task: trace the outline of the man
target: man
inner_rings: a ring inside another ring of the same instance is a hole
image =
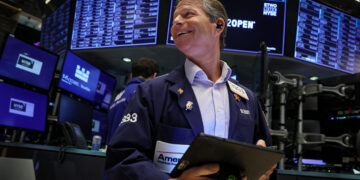
[[[107,144],[108,144],[116,129],[118,127],[123,116],[124,111],[129,101],[131,96],[135,91],[138,85],[146,80],[152,79],[156,77],[159,72],[159,67],[156,61],[152,59],[148,58],[140,58],[133,63],[129,79],[130,79],[125,89],[117,95],[115,99],[111,105],[109,109],[108,117],[109,131],[108,129]]]
[[[271,144],[271,137],[260,107],[256,98],[252,92],[234,80],[230,80],[231,70],[225,62],[220,60],[220,51],[224,46],[226,31],[227,14],[222,4],[216,0],[182,0],[178,4],[174,13],[173,25],[171,31],[176,47],[187,56],[184,65],[179,67],[167,75],[146,82],[140,85],[131,100],[125,112],[120,125],[111,142],[107,152],[106,167],[110,179],[170,179],[168,174],[175,165],[166,160],[177,158],[182,154],[197,135],[202,132],[208,134],[227,138],[249,143],[265,146]],[[219,164],[208,164],[186,170],[178,179],[209,179],[205,176],[216,173],[219,169]],[[261,179],[266,179],[272,173],[271,169]]]

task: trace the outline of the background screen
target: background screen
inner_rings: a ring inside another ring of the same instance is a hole
[[[14,86],[0,82],[0,125],[21,128],[29,129],[39,131],[44,131],[46,118],[47,96],[40,94],[27,90]]]
[[[101,104],[101,108],[102,107],[107,109],[109,105],[111,100],[112,92],[114,88],[116,81],[116,79],[102,72],[100,73],[100,77],[98,83],[98,84],[95,95],[95,102]]]
[[[285,14],[286,4],[285,0],[251,0],[253,1],[241,0],[234,1],[228,0],[220,0],[223,4],[228,14],[227,27],[228,25],[227,36],[225,42],[225,50],[234,51],[256,53],[260,52],[260,44],[263,40],[268,48],[269,54],[283,55],[285,20]],[[170,13],[168,32],[167,44],[174,44],[170,33],[170,30],[172,23],[174,8],[176,0],[173,0],[172,5],[172,9]]]
[[[360,32],[358,28],[359,19],[319,3],[309,0],[300,0],[299,5],[296,37],[294,57],[303,60],[343,71],[352,73],[360,71],[360,52],[358,46],[360,36]]]
[[[72,53],[72,52],[68,51],[66,55],[62,72],[59,84],[59,87],[71,92],[84,98],[88,100],[93,101],[94,100],[95,92],[97,87],[98,81],[100,74],[100,70],[90,64],[84,60]]]
[[[58,57],[56,55],[52,54],[32,45],[23,42],[10,36],[8,36],[0,61],[0,75],[12,79],[23,82],[45,89],[49,89],[57,61]]]
[[[91,140],[92,136],[92,106],[84,102],[80,102],[65,95],[61,95],[59,110],[59,123],[68,122],[74,123],[80,126],[82,131],[84,135],[87,140]]]
[[[44,48],[59,55],[63,53],[64,53],[67,48],[67,42],[69,25],[71,0],[66,0],[66,2],[64,3],[59,7],[50,15],[44,19],[43,18],[42,24],[40,45]]]
[[[110,1],[99,6],[98,1],[92,0],[77,0],[76,5],[72,34],[71,49],[82,49],[97,48],[114,47],[140,45],[152,44],[156,44],[157,40],[158,14],[159,14],[159,0],[140,0],[118,1]]]

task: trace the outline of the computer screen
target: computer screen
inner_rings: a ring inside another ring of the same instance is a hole
[[[156,44],[157,42],[158,16],[159,12],[159,0],[151,0],[109,1],[99,6],[98,1],[92,0],[76,0],[76,6],[72,32],[71,49],[83,49],[102,48],[128,46]]]
[[[84,135],[87,140],[91,140],[92,136],[92,106],[89,104],[85,102],[81,102],[71,98],[65,95],[61,95],[58,119],[59,117],[59,123],[68,122],[74,123],[80,126],[82,131]]]
[[[97,87],[100,74],[100,70],[84,60],[73,53],[68,51],[65,57],[64,63],[59,83],[59,87],[68,91],[84,98],[90,101],[94,101],[95,93]]]
[[[299,0],[296,37],[294,57],[305,61],[321,65],[327,67],[350,73],[360,72],[360,53],[358,45],[358,40],[360,37],[360,32],[358,29],[358,25],[359,19],[320,3],[310,0]]]
[[[93,137],[95,135],[100,135],[102,137],[101,142],[104,143],[106,142],[107,128],[107,113],[102,112],[97,110],[93,110],[93,116],[92,121],[93,119],[92,133]]]
[[[50,53],[35,46],[28,44],[8,35],[0,60],[0,76],[2,76],[22,82],[44,89],[49,89],[53,76],[55,68],[58,58],[58,56]]]
[[[67,47],[67,43],[69,27],[70,15],[71,0],[67,0],[50,15],[43,19],[42,24],[40,44],[40,46],[46,49],[59,55],[60,55],[66,51]]]
[[[100,75],[96,91],[95,96],[95,102],[101,104],[101,107],[107,109],[110,103],[112,95],[112,92],[114,88],[116,81],[116,79],[115,78],[108,75],[103,72],[101,72]]]
[[[286,0],[239,0],[235,1],[229,0],[220,0],[223,4],[228,13],[227,28],[227,36],[225,40],[226,45],[224,50],[228,51],[232,51],[252,53],[260,53],[260,44],[263,40],[267,45],[269,54],[278,55],[283,55],[284,49],[284,45],[286,10]],[[170,31],[172,25],[173,15],[176,3],[176,0],[172,0],[169,22],[167,44],[174,44]]]
[[[38,131],[44,131],[45,127],[47,108],[47,96],[42,94],[37,93],[21,88],[15,86],[0,82],[0,125],[11,127],[28,129]]]

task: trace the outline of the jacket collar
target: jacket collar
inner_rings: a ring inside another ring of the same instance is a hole
[[[136,84],[144,82],[144,79],[135,77],[131,79],[127,84],[127,85],[131,84],[135,84],[136,82]]]

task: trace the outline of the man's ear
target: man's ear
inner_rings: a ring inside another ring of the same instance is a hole
[[[224,19],[223,18],[219,18],[215,21],[216,23],[216,29],[221,32],[223,31],[226,24],[225,23]]]
[[[133,78],[133,74],[131,73],[130,72],[129,79],[132,79]]]

